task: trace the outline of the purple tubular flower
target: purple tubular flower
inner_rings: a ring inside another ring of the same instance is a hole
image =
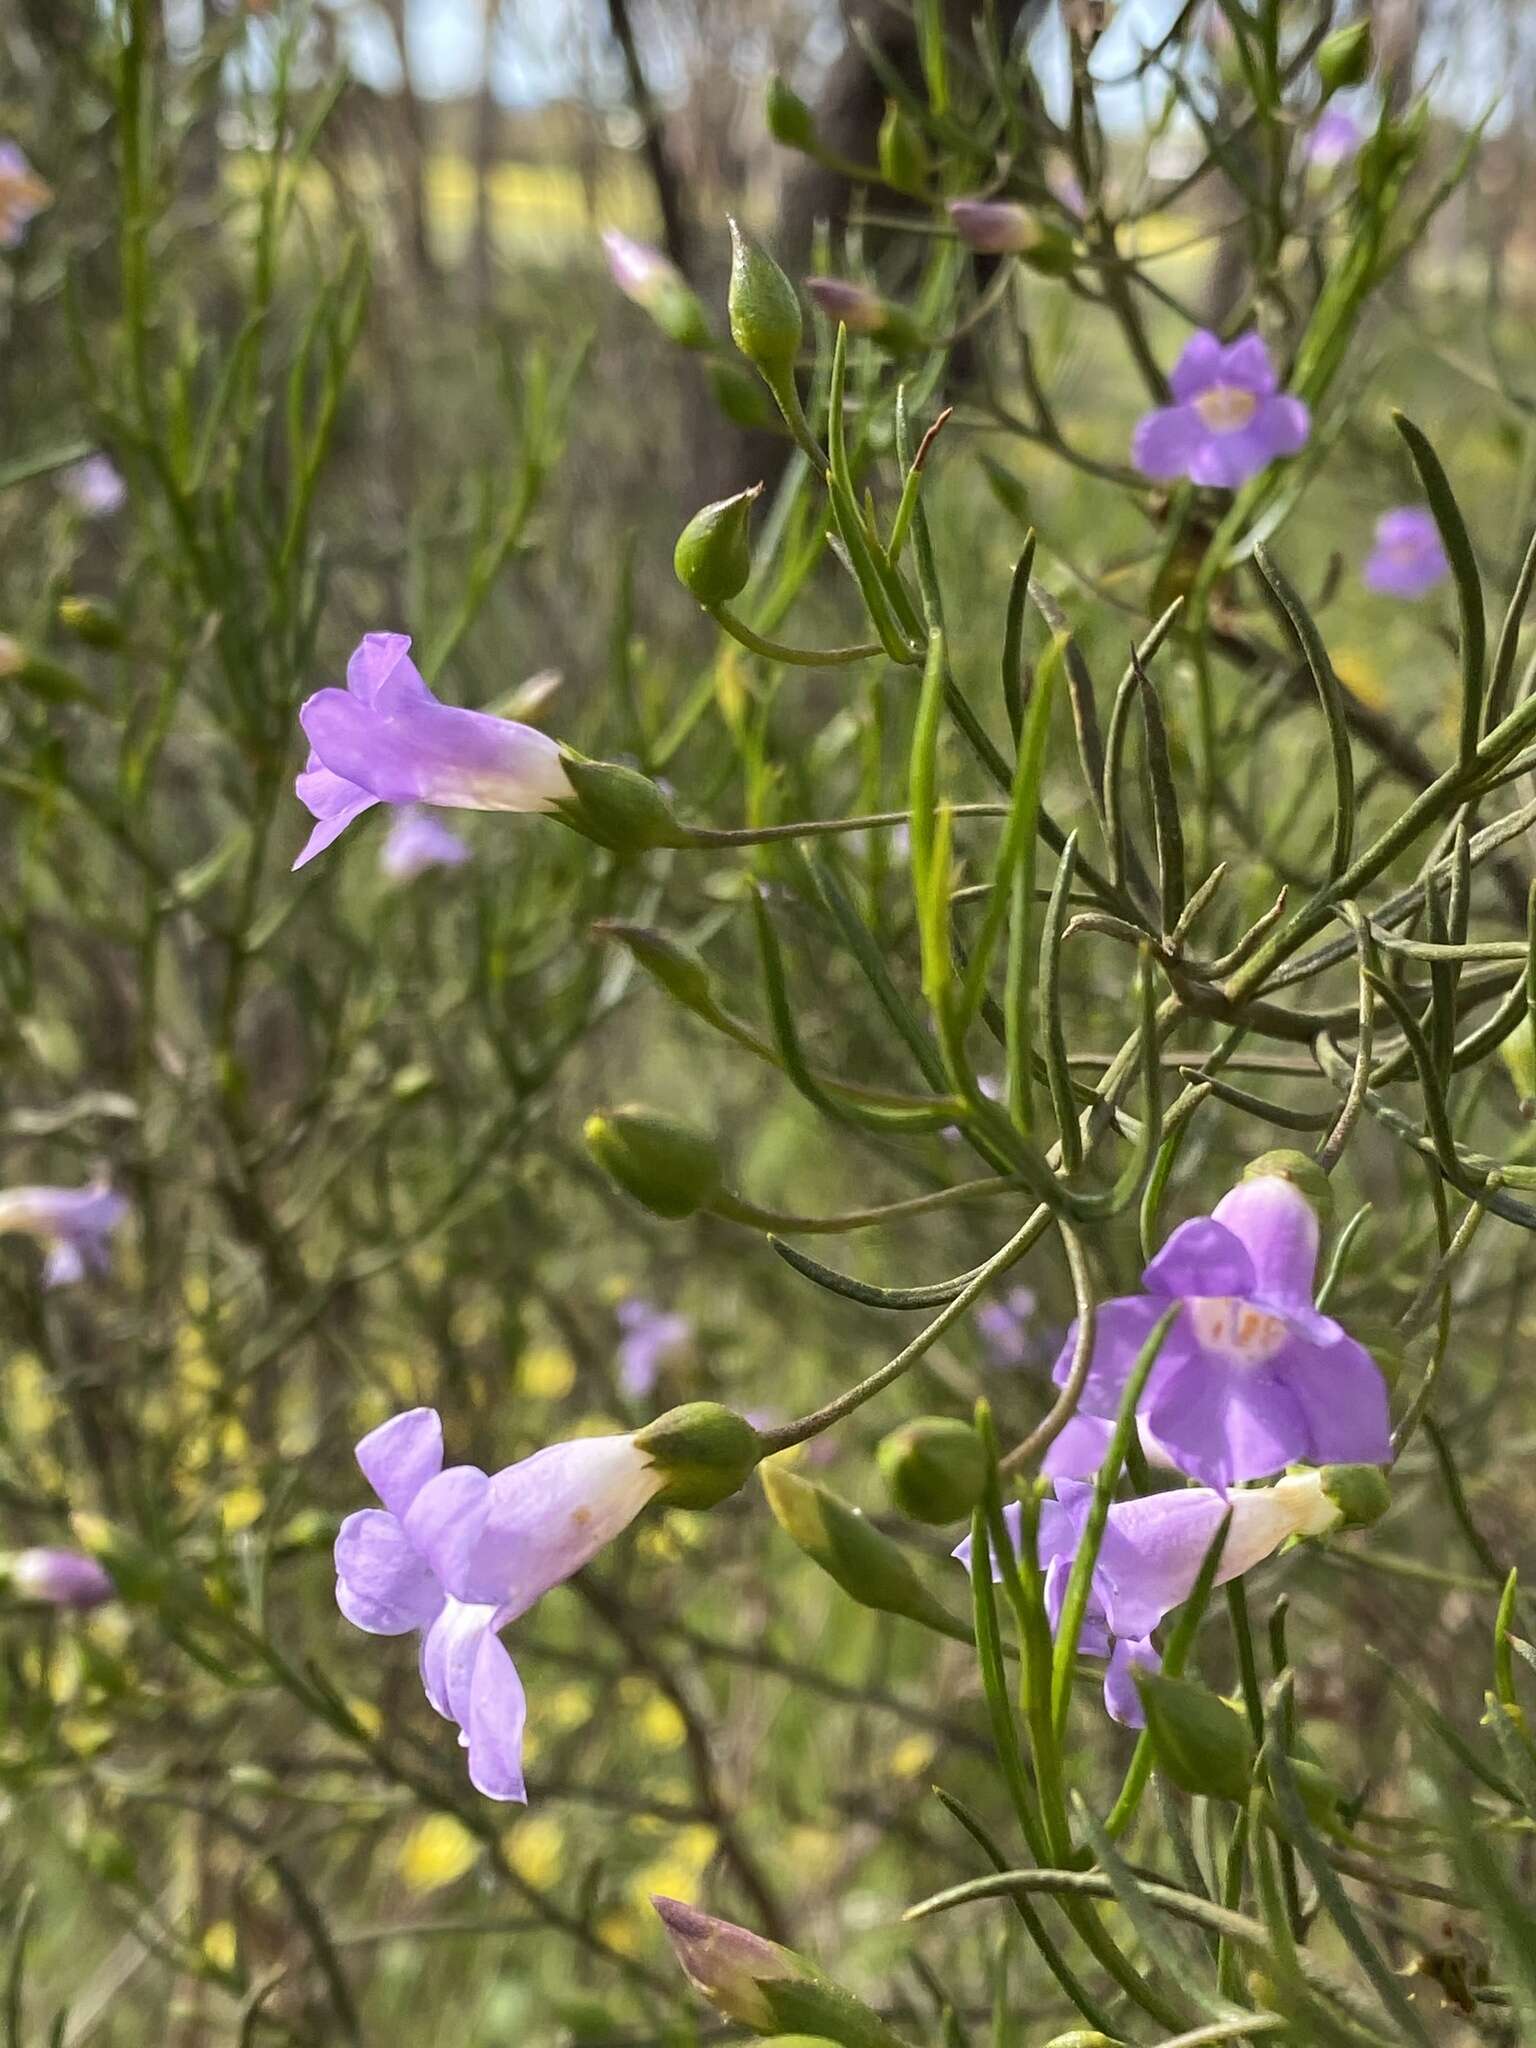
[[[1034,1290],[1020,1285],[999,1300],[986,1303],[975,1314],[975,1325],[995,1365],[1002,1367],[1018,1366],[1027,1360],[1033,1347],[1032,1326],[1036,1314],[1037,1300]]]
[[[438,702],[409,657],[409,636],[374,632],[365,636],[349,660],[346,689],[325,688],[306,699],[298,714],[312,751],[294,787],[318,822],[293,867],[301,867],[330,845],[355,818],[377,802],[516,812],[548,812],[573,795],[557,743],[530,726]]]
[[[1318,1221],[1306,1197],[1280,1175],[1264,1174],[1234,1187],[1211,1214],[1178,1226],[1143,1274],[1144,1294],[1107,1301],[1098,1311],[1093,1359],[1080,1403],[1084,1415],[1112,1418],[1141,1347],[1171,1303],[1182,1303],[1146,1383],[1140,1413],[1141,1427],[1178,1470],[1217,1489],[1274,1474],[1292,1462],[1385,1464],[1391,1455],[1386,1384],[1368,1351],[1313,1305],[1312,1286],[1319,1241]],[[1076,1336],[1073,1324],[1053,1373],[1058,1384],[1069,1376]]]
[[[1164,1617],[1190,1597],[1207,1553],[1229,1508],[1232,1520],[1216,1570],[1215,1584],[1236,1578],[1270,1555],[1287,1537],[1323,1534],[1340,1522],[1339,1510],[1323,1491],[1318,1473],[1283,1477],[1275,1486],[1236,1493],[1228,1499],[1205,1488],[1184,1489],[1113,1504],[1095,1567],[1079,1643],[1085,1655],[1108,1659],[1104,1690],[1107,1712],[1122,1724],[1139,1727],[1143,1719],[1134,1681],[1135,1669],[1157,1670],[1162,1661],[1150,1637]],[[1088,1520],[1093,1488],[1076,1480],[1058,1479],[1055,1499],[1041,1506],[1038,1545],[1048,1615],[1053,1632],[1059,1624],[1071,1569]],[[1004,1510],[1015,1547],[1020,1537],[1020,1510],[1015,1503]],[[967,1537],[952,1554],[969,1570],[972,1548]]]
[[[110,1237],[127,1216],[129,1205],[125,1197],[100,1180],[78,1189],[28,1185],[0,1192],[0,1233],[29,1234],[46,1248],[42,1279],[45,1289],[76,1283],[88,1274],[103,1274],[110,1268]]]
[[[1298,453],[1308,439],[1311,415],[1303,401],[1277,390],[1277,377],[1261,335],[1252,331],[1228,346],[1203,329],[1187,342],[1169,381],[1175,403],[1144,416],[1133,433],[1132,460],[1145,475],[1158,480],[1185,478],[1201,485],[1233,489],[1259,473],[1273,460]]]
[[[684,285],[684,280],[674,264],[658,249],[636,240],[616,229],[607,229],[601,237],[611,277],[621,293],[646,309],[654,302],[657,293]]]
[[[31,221],[52,202],[52,190],[34,171],[20,147],[12,141],[0,141],[0,249],[14,249],[21,245]]]
[[[521,1756],[526,1703],[520,1679],[498,1633],[548,1590],[577,1571],[636,1515],[664,1481],[631,1436],[598,1437],[550,1446],[490,1477],[475,1467],[443,1467],[442,1428],[436,1411],[420,1408],[392,1417],[357,1445],[357,1461],[383,1505],[347,1516],[336,1540],[337,1602],[344,1616],[369,1634],[419,1634],[422,1683],[430,1705],[459,1728],[473,1785],[488,1798],[522,1802],[526,1797]]]
[[[652,1393],[662,1370],[687,1350],[694,1336],[693,1322],[682,1314],[662,1311],[653,1304],[637,1297],[620,1303],[615,1314],[623,1334],[617,1349],[619,1377],[623,1389],[632,1399],[644,1399]]]
[[[1364,138],[1360,125],[1346,109],[1335,103],[1329,103],[1311,129],[1305,145],[1305,155],[1308,162],[1320,169],[1331,169],[1351,159],[1358,153]]]
[[[127,498],[127,486],[120,472],[105,454],[96,453],[71,466],[64,474],[64,485],[79,511],[89,519],[107,519],[121,509]]]
[[[413,806],[402,810],[385,839],[380,855],[380,868],[386,877],[397,882],[409,882],[434,866],[461,866],[471,858],[470,849],[460,837],[425,811]]]
[[[1449,565],[1434,517],[1423,507],[1404,506],[1389,511],[1376,522],[1374,546],[1364,565],[1361,578],[1367,588],[1378,594],[1412,600],[1422,596],[1449,574]]]
[[[80,1552],[57,1548],[33,1548],[15,1554],[9,1562],[7,1573],[12,1591],[23,1600],[84,1611],[114,1599],[116,1589],[108,1573],[97,1560]]]

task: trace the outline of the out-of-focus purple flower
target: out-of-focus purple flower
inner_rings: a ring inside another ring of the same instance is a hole
[[[460,866],[471,858],[470,848],[460,837],[426,811],[413,806],[403,810],[391,827],[381,849],[380,869],[390,880],[407,883],[434,866]]]
[[[1386,512],[1376,523],[1374,545],[1362,569],[1362,581],[1372,592],[1404,599],[1417,599],[1449,575],[1449,565],[1438,529],[1427,508],[1406,505]]]
[[[90,1609],[114,1598],[116,1589],[106,1570],[97,1560],[83,1553],[67,1549],[42,1547],[21,1551],[11,1558],[4,1572],[15,1595],[24,1600],[80,1610]]]
[[[1215,1584],[1236,1578],[1270,1555],[1287,1537],[1323,1534],[1341,1522],[1340,1511],[1324,1492],[1318,1473],[1289,1475],[1270,1487],[1241,1491],[1227,1498],[1206,1488],[1190,1488],[1117,1503],[1110,1508],[1078,1644],[1086,1655],[1108,1659],[1104,1690],[1106,1708],[1113,1719],[1135,1728],[1144,1724],[1133,1672],[1160,1669],[1161,1659],[1150,1638],[1158,1623],[1192,1593],[1205,1557],[1230,1507],[1232,1519],[1216,1571]],[[1041,1505],[1038,1545],[1048,1615],[1053,1632],[1059,1624],[1071,1570],[1090,1512],[1093,1487],[1074,1480],[1058,1479],[1055,1500]],[[1020,1539],[1020,1509],[1014,1503],[1003,1510],[1016,1549]],[[972,1545],[967,1537],[952,1554],[969,1570]]]
[[[1182,1304],[1148,1378],[1139,1415],[1144,1429],[1180,1471],[1217,1488],[1274,1474],[1293,1462],[1384,1464],[1391,1457],[1386,1384],[1368,1351],[1313,1305],[1312,1285],[1319,1242],[1317,1215],[1291,1181],[1268,1172],[1242,1182],[1221,1199],[1213,1214],[1178,1226],[1142,1275],[1144,1294],[1105,1301],[1097,1312],[1094,1353],[1080,1402],[1084,1415],[1112,1418],[1140,1349],[1171,1303]],[[1067,1380],[1077,1337],[1074,1322],[1054,1370],[1058,1384]]]
[[[1080,220],[1087,212],[1086,196],[1080,181],[1068,159],[1054,152],[1047,162],[1045,180],[1048,189],[1061,208]]]
[[[442,703],[433,695],[409,657],[410,636],[375,632],[364,637],[349,660],[346,689],[324,688],[307,699],[298,714],[312,749],[295,791],[318,822],[293,867],[301,867],[331,844],[353,820],[375,804],[423,803],[447,808],[545,813],[574,794],[556,741],[531,726]]]
[[[20,245],[31,221],[50,205],[53,196],[51,188],[33,169],[20,147],[13,140],[0,141],[0,249],[14,249]]]
[[[26,1186],[0,1191],[0,1232],[33,1236],[45,1249],[42,1283],[48,1288],[79,1282],[87,1273],[104,1274],[110,1267],[110,1237],[128,1215],[128,1200],[101,1180],[75,1190],[45,1186]]]
[[[1296,454],[1306,443],[1310,429],[1310,414],[1304,402],[1277,389],[1277,377],[1262,337],[1254,331],[1225,346],[1214,333],[1200,330],[1187,343],[1169,380],[1174,403],[1143,416],[1133,433],[1132,460],[1145,475],[1158,480],[1185,478],[1204,486],[1236,488],[1278,458]]]
[[[1330,102],[1313,125],[1305,143],[1305,155],[1308,162],[1319,169],[1331,169],[1351,159],[1358,153],[1364,138],[1360,125],[1346,109],[1335,102]]]
[[[646,312],[663,332],[682,346],[697,349],[711,348],[713,338],[703,306],[681,271],[663,252],[614,229],[604,231],[602,239],[610,274],[621,292]]]
[[[1042,232],[1039,221],[1027,208],[1017,202],[1004,200],[957,199],[949,202],[948,212],[957,236],[969,247],[983,254],[1011,254],[1031,249],[1039,243]]]
[[[636,1401],[650,1396],[664,1367],[686,1352],[693,1340],[694,1327],[690,1319],[679,1313],[663,1311],[650,1302],[637,1297],[619,1303],[615,1316],[623,1333],[617,1351],[619,1378],[624,1391]]]
[[[975,1313],[975,1327],[982,1338],[993,1364],[1000,1367],[1014,1367],[1026,1362],[1035,1346],[1037,1298],[1034,1291],[1026,1286],[1016,1286],[1000,1299],[984,1303]]]
[[[79,511],[88,518],[103,519],[114,515],[126,501],[127,486],[120,472],[105,454],[96,453],[69,467],[63,475],[64,486]]]
[[[843,324],[851,334],[875,335],[883,331],[889,319],[890,309],[886,301],[869,288],[847,279],[813,276],[805,280],[806,294],[831,322]]]
[[[458,1725],[474,1787],[492,1799],[523,1801],[522,1738],[527,1707],[523,1687],[498,1632],[529,1609],[546,1591],[572,1575],[627,1525],[663,1484],[663,1476],[630,1434],[596,1437],[552,1445],[491,1476],[473,1466],[443,1467],[442,1428],[436,1411],[422,1407],[393,1417],[357,1445],[357,1461],[383,1505],[347,1516],[336,1540],[337,1603],[346,1619],[377,1635],[421,1634],[420,1670],[428,1701],[438,1713]]]

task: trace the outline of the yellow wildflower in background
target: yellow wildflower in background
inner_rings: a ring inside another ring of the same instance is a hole
[[[259,1520],[265,1509],[266,1497],[261,1488],[251,1483],[233,1489],[225,1494],[220,1503],[220,1519],[226,1533],[234,1534],[249,1528]]]
[[[523,1353],[518,1366],[518,1390],[534,1399],[557,1400],[567,1395],[575,1384],[576,1374],[575,1361],[564,1347],[554,1344],[542,1344],[531,1347]]]
[[[404,1839],[396,1860],[396,1869],[407,1886],[418,1893],[427,1893],[451,1884],[467,1872],[480,1855],[480,1844],[465,1826],[451,1815],[437,1814],[420,1821]]]
[[[234,1924],[226,1919],[209,1923],[203,1934],[201,1945],[202,1951],[215,1968],[226,1973],[234,1970],[238,1957],[238,1939]]]
[[[546,1817],[536,1816],[515,1824],[502,1835],[501,1842],[508,1865],[525,1883],[539,1890],[547,1889],[560,1874],[564,1859],[565,1835],[559,1823]]]
[[[933,1738],[927,1735],[915,1734],[902,1740],[892,1752],[888,1761],[888,1770],[892,1776],[904,1779],[915,1778],[925,1771],[933,1760],[937,1746]]]

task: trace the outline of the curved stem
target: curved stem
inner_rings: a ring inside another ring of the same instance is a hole
[[[712,848],[753,845],[817,836],[827,836],[858,831],[895,828],[910,823],[912,813],[907,809],[839,819],[802,821],[748,828],[690,828],[690,846]],[[988,801],[949,806],[950,817],[1006,817],[1009,806]]]
[[[820,1218],[786,1213],[758,1206],[735,1194],[725,1193],[710,1206],[713,1214],[769,1231],[808,1234],[835,1234],[874,1227],[956,1204],[1020,1191],[1024,1184],[1015,1177],[996,1176],[947,1187],[886,1204]]]
[[[711,617],[748,650],[776,662],[809,667],[847,665],[880,655],[885,651],[880,642],[864,643],[824,650],[799,648],[761,636],[743,621],[724,603],[705,606]]]

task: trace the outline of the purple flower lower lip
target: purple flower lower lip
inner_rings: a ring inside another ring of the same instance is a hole
[[[621,1303],[616,1312],[622,1335],[617,1352],[620,1382],[625,1392],[638,1401],[652,1394],[663,1367],[687,1351],[694,1334],[692,1322],[682,1314],[665,1312],[637,1297]]]
[[[409,636],[376,632],[365,636],[349,661],[346,689],[325,688],[306,700],[298,714],[312,751],[294,787],[318,823],[294,865],[298,869],[331,844],[353,819],[378,802],[520,812],[548,812],[573,795],[557,742],[533,727],[470,710],[446,706],[433,695],[409,657]]]
[[[53,196],[50,187],[36,174],[18,144],[8,140],[0,143],[0,248],[11,249],[19,246],[31,221],[50,204]]]
[[[392,881],[407,882],[434,867],[462,865],[471,858],[470,849],[460,837],[425,811],[410,806],[402,811],[391,828],[380,853],[380,870]]]
[[[77,1189],[42,1186],[20,1187],[0,1192],[0,1234],[13,1233],[35,1237],[46,1249],[42,1284],[48,1288],[75,1283],[90,1273],[104,1273],[110,1266],[110,1237],[128,1215],[128,1200],[102,1180]]]
[[[1088,1656],[1107,1658],[1105,1702],[1112,1719],[1140,1727],[1142,1716],[1133,1670],[1161,1668],[1151,1636],[1163,1618],[1192,1594],[1207,1553],[1228,1511],[1233,1516],[1214,1580],[1218,1585],[1245,1573],[1291,1536],[1319,1535],[1339,1523],[1339,1510],[1323,1491],[1319,1474],[1292,1475],[1269,1487],[1242,1491],[1227,1499],[1207,1488],[1189,1488],[1117,1503],[1111,1507],[1095,1570],[1079,1645]],[[1076,1480],[1059,1479],[1055,1499],[1042,1505],[1038,1544],[1048,1614],[1053,1631],[1059,1622],[1071,1569],[1087,1520],[1093,1488]],[[1016,1504],[1004,1510],[1015,1547],[1020,1537],[1020,1511]],[[952,1554],[969,1569],[972,1546],[968,1537]]]
[[[1232,489],[1256,475],[1272,461],[1301,451],[1310,435],[1310,415],[1304,402],[1277,389],[1277,377],[1261,335],[1251,331],[1228,346],[1203,329],[1188,341],[1169,380],[1174,403],[1142,417],[1133,435],[1132,460],[1145,475],[1157,480],[1188,479],[1196,484]]]
[[[1308,161],[1321,169],[1330,169],[1350,159],[1358,153],[1363,140],[1363,133],[1358,123],[1348,111],[1336,104],[1330,104],[1315,123],[1307,139],[1305,153]]]
[[[1294,1462],[1383,1464],[1391,1457],[1386,1385],[1368,1352],[1312,1304],[1319,1229],[1309,1202],[1287,1179],[1267,1173],[1233,1188],[1210,1216],[1191,1220],[1176,1229],[1143,1274],[1144,1294],[1109,1300],[1098,1311],[1093,1359],[1080,1404],[1083,1415],[1112,1419],[1138,1351],[1172,1300],[1183,1303],[1146,1384],[1140,1423],[1179,1471],[1216,1488],[1270,1476]],[[1055,1367],[1055,1380],[1066,1382],[1077,1336],[1074,1324]]]
[[[490,1477],[475,1467],[444,1468],[441,1422],[434,1410],[421,1408],[393,1417],[357,1446],[358,1462],[383,1505],[347,1516],[335,1546],[338,1607],[357,1627],[376,1635],[420,1634],[422,1683],[433,1709],[459,1725],[474,1787],[490,1798],[521,1801],[526,1797],[521,1758],[526,1703],[520,1679],[498,1633],[549,1589],[581,1568],[658,1491],[663,1478],[630,1436],[608,1436],[553,1445]]]
[[[1431,514],[1421,506],[1403,506],[1387,512],[1376,523],[1373,548],[1364,565],[1361,578],[1367,588],[1376,593],[1410,600],[1420,597],[1449,575],[1449,565],[1439,531]]]
[[[103,1566],[95,1559],[80,1552],[56,1548],[38,1548],[21,1551],[11,1559],[8,1568],[9,1584],[19,1597],[53,1606],[85,1610],[114,1599],[117,1588]]]

